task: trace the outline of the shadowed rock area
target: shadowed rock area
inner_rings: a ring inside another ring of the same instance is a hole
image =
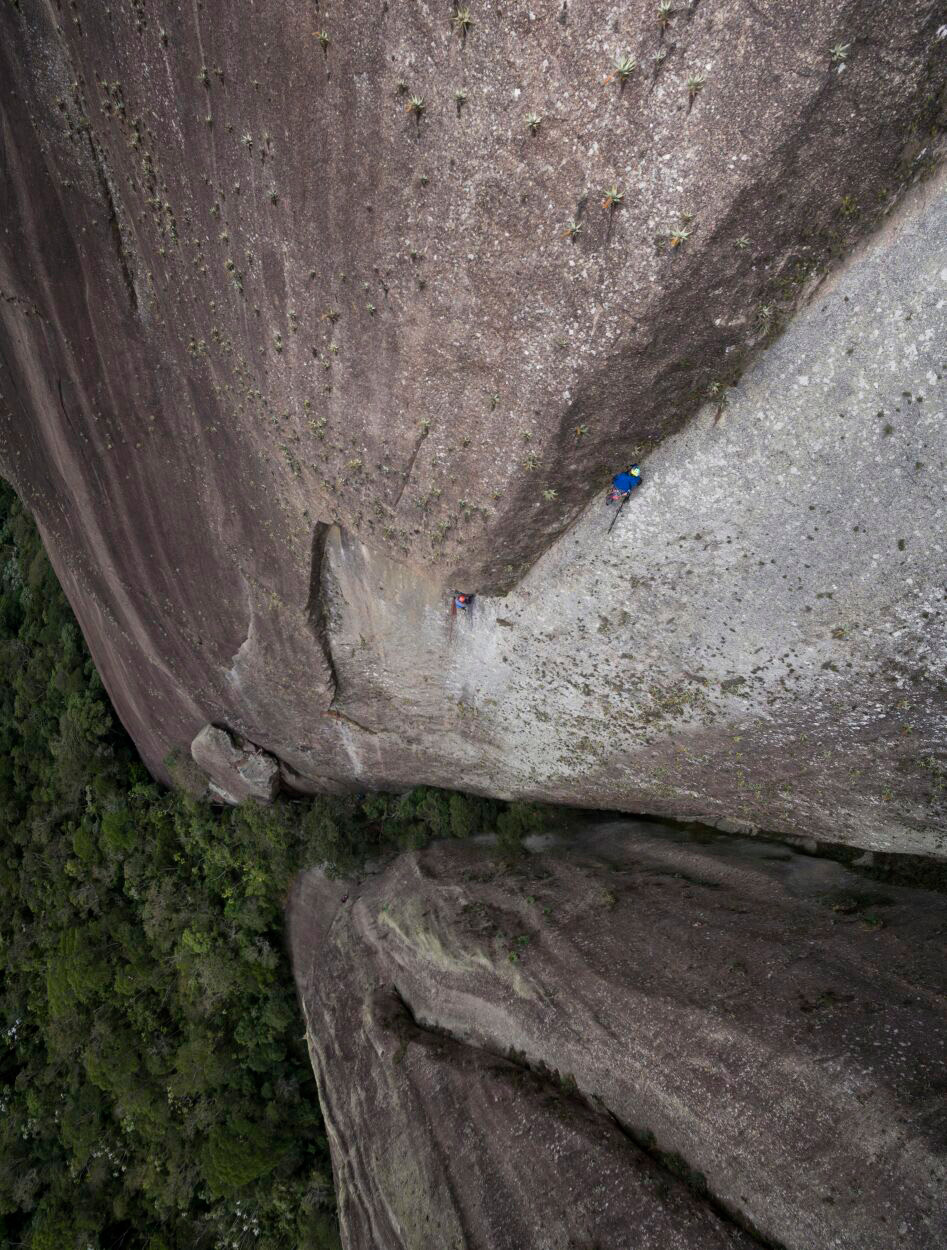
[[[723,837],[701,840],[648,824],[613,821],[566,843],[549,839],[513,869],[501,867],[488,845],[443,844],[406,856],[359,882],[334,882],[313,871],[297,882],[289,909],[294,965],[332,1148],[345,1250],[408,1247],[520,1248],[765,1246],[794,1250],[888,1250],[893,1245],[927,1250],[946,1238],[944,899],[933,892],[875,883],[829,860],[803,856],[775,843]]]
[[[891,7],[880,1],[682,4],[664,24],[650,3],[475,6],[466,32],[444,6],[290,3],[242,15],[223,3],[54,7],[20,0],[0,9],[0,463],[34,514],[115,704],[154,773],[212,723],[275,755],[295,791],[429,783],[831,836],[878,848],[942,852],[942,634],[942,466],[943,215],[932,183],[897,208],[903,188],[933,166],[947,54],[932,0]],[[645,458],[646,483],[605,547],[595,495],[629,455]],[[781,339],[777,335],[835,258],[883,220],[875,251],[850,262]],[[444,596],[451,584],[479,592],[480,611],[449,641]]]

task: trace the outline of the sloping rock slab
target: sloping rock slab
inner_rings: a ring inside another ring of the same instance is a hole
[[[447,4],[379,4],[378,0],[244,5],[235,24],[233,0],[83,5],[64,20],[58,4],[0,3],[0,465],[33,512],[120,715],[154,772],[208,721],[229,724],[287,759],[286,745],[325,759],[324,739],[340,753],[336,779],[365,785],[410,767],[415,781],[441,763],[407,759],[402,728],[415,704],[394,708],[396,751],[324,720],[335,686],[313,589],[322,526],[334,522],[375,554],[484,595],[511,587],[573,522],[626,455],[643,458],[739,373],[790,314],[801,288],[864,231],[927,161],[947,60],[935,0],[866,0],[677,3],[665,28],[653,0],[472,4],[473,27],[463,36]],[[726,497],[760,499],[751,459]],[[888,475],[870,464],[850,505]],[[420,687],[423,675],[411,651],[393,660]],[[638,62],[624,84],[611,76],[616,55]],[[919,385],[898,364],[895,393]],[[648,482],[667,476],[647,455]],[[406,109],[411,95],[425,99],[423,115]],[[586,801],[570,777],[569,801]]]
[[[216,725],[206,725],[194,739],[191,748],[192,758],[209,775],[211,791],[228,803],[238,803],[251,798],[269,803],[279,791],[281,779],[279,764],[275,758],[252,743]]]
[[[788,1250],[876,1250],[944,1244],[945,981],[942,952],[947,910],[941,895],[875,884],[839,866],[774,845],[721,836],[705,844],[652,826],[615,821],[571,844],[531,855],[514,870],[501,870],[488,846],[444,844],[402,857],[362,883],[339,883],[312,871],[296,884],[289,913],[294,965],[333,1152],[347,1250],[441,1247],[490,1248],[778,1246]]]

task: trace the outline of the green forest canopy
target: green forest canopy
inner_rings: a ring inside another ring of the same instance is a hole
[[[10,489],[0,481],[0,971],[0,1244],[39,1250],[190,1250],[200,1247],[313,1250],[339,1245],[330,1161],[283,935],[283,902],[291,877],[303,866],[327,862],[331,871],[350,871],[365,854],[495,827],[509,850],[539,818],[536,809],[420,788],[402,796],[331,798],[220,810],[152,782],[119,724],[31,520]]]

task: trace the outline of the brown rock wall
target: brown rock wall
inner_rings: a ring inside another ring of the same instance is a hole
[[[488,846],[444,844],[405,857],[360,882],[330,882],[314,871],[299,881],[288,912],[294,965],[329,1131],[346,1249],[409,1246],[519,1247],[756,1245],[794,1250],[885,1250],[893,1244],[925,1250],[945,1239],[943,898],[925,891],[878,885],[833,863],[738,837],[696,841],[647,825],[615,822],[566,845],[535,851],[513,870],[497,864]]]
[[[945,49],[934,0],[912,0],[892,15],[883,1],[682,4],[664,29],[650,0],[621,9],[593,0],[550,6],[475,6],[466,39],[451,25],[449,8],[328,0],[234,11],[232,4],[68,5],[19,0],[0,9],[0,464],[32,509],[118,709],[154,772],[206,722],[230,725],[320,786],[426,779],[510,792],[543,786],[506,769],[519,745],[480,733],[501,777],[474,767],[466,746],[442,754],[439,733],[465,738],[442,666],[424,670],[414,653],[373,655],[372,603],[356,665],[368,689],[384,688],[384,668],[394,662],[415,682],[409,702],[359,711],[365,689],[339,690],[319,601],[323,527],[333,522],[385,568],[395,560],[423,603],[459,580],[482,593],[509,587],[573,522],[618,462],[664,442],[782,321],[802,288],[931,157],[930,130],[943,86]],[[655,786],[629,797],[611,775],[641,748],[635,743],[608,769],[608,803],[653,805]],[[638,61],[624,86],[602,83],[618,53]],[[570,775],[549,789],[550,797],[589,801]],[[414,615],[407,620],[426,657],[436,648]],[[612,184],[625,196],[613,213],[600,202]],[[417,118],[405,106],[415,92],[426,101]],[[691,236],[672,248],[669,231],[683,227]],[[357,728],[382,726],[394,744]]]

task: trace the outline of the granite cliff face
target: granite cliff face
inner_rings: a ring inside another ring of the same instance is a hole
[[[0,463],[33,511],[116,705],[153,771],[211,722],[280,757],[283,780],[299,791],[420,782],[752,824],[884,847],[940,852],[942,619],[943,204],[936,180],[885,217],[903,188],[932,164],[947,50],[933,0],[878,2],[680,5],[662,22],[653,3],[472,6],[469,29],[450,6],[291,3],[234,18],[232,5],[54,4],[17,0],[0,10]],[[632,454],[645,459],[647,482],[606,545],[596,504],[607,474]],[[876,243],[816,294],[800,320],[758,358],[835,257],[885,219]],[[445,591],[458,584],[481,593],[479,612],[448,637]]]
[[[701,842],[635,822],[614,822],[567,844],[547,845],[504,871],[488,846],[445,844],[403,857],[361,882],[333,882],[314,872],[300,879],[289,909],[293,958],[331,1144],[345,1250],[640,1248],[778,1247],[782,1250],[928,1250],[945,1236],[943,898],[921,890],[874,884],[833,862],[796,854],[776,844],[729,837]]]

